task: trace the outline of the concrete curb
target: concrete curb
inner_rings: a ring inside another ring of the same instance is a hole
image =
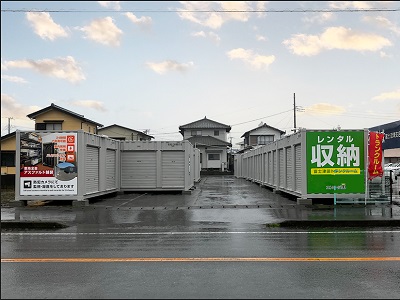
[[[1,221],[1,230],[24,229],[24,230],[35,229],[59,229],[66,228],[69,226],[64,224],[56,222],[34,221],[17,221],[11,220],[9,221]]]
[[[370,220],[287,220],[277,223],[266,224],[267,227],[278,227],[301,228],[314,228],[319,227],[317,228],[338,227],[400,227],[400,219],[382,220],[375,220]]]

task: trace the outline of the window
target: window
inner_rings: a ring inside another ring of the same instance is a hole
[[[212,153],[208,154],[208,160],[220,160],[220,154],[218,153],[214,154],[216,153]]]
[[[214,130],[214,136],[219,136],[219,131],[218,130]]]
[[[60,123],[36,123],[35,125],[35,129],[38,130],[62,130],[62,124]]]
[[[202,135],[202,131],[200,130],[192,130],[191,132],[191,136],[201,136]]]
[[[11,167],[15,167],[15,152],[6,152],[2,151],[1,154],[1,166]]]
[[[204,153],[200,153],[200,165],[202,162],[202,154]]]
[[[260,145],[264,145],[274,141],[274,136],[272,135],[266,135],[264,136],[258,136],[257,140],[257,144]]]

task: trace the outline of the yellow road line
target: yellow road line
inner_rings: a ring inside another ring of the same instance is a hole
[[[316,257],[293,258],[275,257],[277,258],[269,257],[260,258],[242,257],[211,257],[199,258],[195,257],[191,258],[149,258],[141,257],[139,258],[2,258],[0,263],[10,263],[55,262],[82,262],[80,263],[88,262],[92,263],[103,262],[283,262],[281,261],[290,262],[301,262],[318,261],[320,262],[333,261],[400,261],[400,257],[323,257],[322,258]]]

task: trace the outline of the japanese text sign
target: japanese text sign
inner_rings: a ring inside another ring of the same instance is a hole
[[[309,194],[318,193],[316,194],[325,193],[329,194],[338,193],[344,194],[347,193],[365,193],[364,146],[364,131],[308,131],[306,136],[307,184],[307,191]]]
[[[369,132],[368,159],[369,164],[368,167],[368,179],[371,180],[376,177],[380,177],[383,175],[382,162],[382,141],[384,137],[384,133],[373,132]]]

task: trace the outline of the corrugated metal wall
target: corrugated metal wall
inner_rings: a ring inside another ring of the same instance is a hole
[[[116,171],[117,167],[116,154],[116,150],[108,149],[106,151],[106,189],[113,189],[117,187],[116,184]]]
[[[86,193],[91,193],[99,191],[99,148],[90,146],[86,147],[85,171],[85,187]]]
[[[185,185],[185,155],[184,151],[162,151],[162,187],[169,188],[176,188],[183,189]]]
[[[121,189],[140,188],[150,188],[155,189],[157,186],[157,168],[156,151],[125,151],[121,153]]]

